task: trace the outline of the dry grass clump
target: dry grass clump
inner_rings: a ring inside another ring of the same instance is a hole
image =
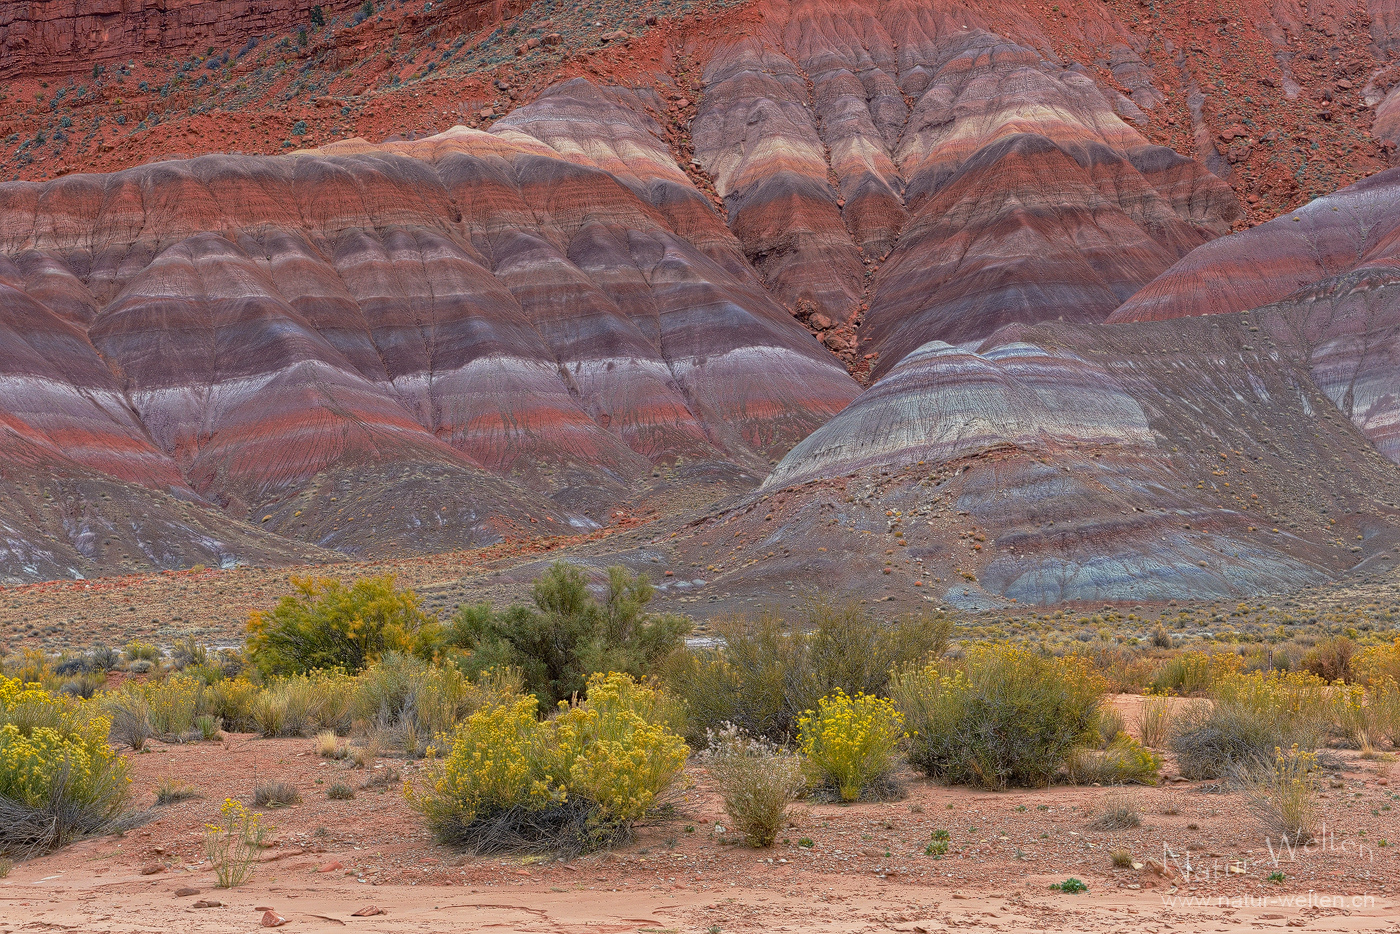
[[[785,826],[788,806],[805,790],[806,781],[800,758],[765,740],[748,736],[731,724],[718,733],[711,733],[708,747],[701,755],[701,760],[723,799],[725,810],[737,831],[743,834],[747,844],[754,847],[766,847],[772,844],[778,832]]]
[[[168,805],[199,797],[198,793],[190,783],[177,780],[167,776],[159,782],[154,792],[157,805]]]
[[[379,767],[371,770],[370,774],[361,785],[362,789],[382,792],[399,783],[400,777],[398,770],[392,767]]]
[[[1110,861],[1113,867],[1121,869],[1131,868],[1133,861],[1132,851],[1128,849],[1119,847],[1112,849],[1109,853]]]
[[[342,743],[334,731],[326,730],[316,734],[314,742],[314,750],[318,757],[338,760],[346,758],[348,754],[348,747]]]
[[[1271,761],[1260,760],[1236,766],[1234,779],[1243,789],[1252,809],[1267,829],[1280,834],[1288,844],[1306,844],[1313,839],[1317,820],[1316,800],[1319,783],[1317,756],[1294,745],[1287,750],[1277,749]]]
[[[1098,809],[1098,814],[1089,824],[1090,829],[1105,831],[1120,830],[1139,827],[1141,823],[1141,808],[1136,796],[1119,792],[1114,792],[1105,796]]]
[[[289,806],[301,803],[301,797],[295,786],[287,781],[274,780],[258,784],[255,788],[253,798],[255,806],[273,808]]]
[[[1172,718],[1171,699],[1164,695],[1147,695],[1143,699],[1137,718],[1137,725],[1142,744],[1152,748],[1163,748],[1170,737]]]

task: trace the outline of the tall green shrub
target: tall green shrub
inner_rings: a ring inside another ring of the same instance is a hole
[[[1083,657],[1046,657],[1021,646],[979,646],[969,649],[961,664],[929,665],[900,672],[890,690],[910,732],[908,760],[931,777],[950,783],[1000,789],[1014,786],[1045,786],[1062,766],[1071,750],[1092,734],[1107,685]]]
[[[643,577],[634,576],[621,567],[610,567],[602,601],[595,600],[588,590],[588,580],[580,569],[561,562],[554,564],[533,586],[533,606],[514,606],[499,612],[484,604],[460,609],[449,632],[449,641],[471,652],[467,665],[469,671],[514,668],[523,672],[526,689],[547,706],[584,693],[590,673],[612,671],[640,678],[652,674],[666,657],[677,650],[692,627],[689,619],[680,615],[647,613],[644,609],[653,597],[653,590]]]

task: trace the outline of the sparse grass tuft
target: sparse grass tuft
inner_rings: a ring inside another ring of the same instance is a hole
[[[295,786],[285,781],[276,780],[258,784],[255,789],[253,798],[255,806],[273,808],[289,806],[301,803],[301,797]]]
[[[1148,695],[1143,698],[1137,721],[1138,730],[1142,744],[1152,748],[1163,748],[1169,738],[1172,720],[1171,701],[1169,697],[1164,695]]]
[[[349,785],[345,783],[337,781],[332,784],[327,790],[327,798],[333,800],[349,800],[355,798],[355,790]]]
[[[316,755],[323,758],[344,759],[348,754],[348,749],[340,741],[336,734],[332,731],[326,730],[316,734],[314,747]]]
[[[1236,768],[1235,779],[1243,788],[1252,809],[1268,829],[1279,833],[1292,845],[1309,843],[1313,838],[1316,824],[1318,777],[1317,756],[1294,745],[1288,750],[1276,749],[1272,762],[1261,760],[1241,764]]]
[[[187,782],[179,781],[170,777],[166,777],[159,782],[154,792],[157,805],[168,805],[200,797],[192,785]]]
[[[1138,800],[1135,796],[1115,791],[1105,796],[1099,807],[1097,816],[1090,822],[1089,827],[1095,830],[1107,831],[1134,828],[1141,825],[1141,810]]]

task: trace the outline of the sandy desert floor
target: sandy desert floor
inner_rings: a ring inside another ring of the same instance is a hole
[[[1400,835],[1389,761],[1345,750],[1326,752],[1322,815],[1327,825],[1318,842],[1290,853],[1269,835],[1242,797],[1176,778],[1169,759],[1161,786],[1128,790],[1066,786],[996,793],[944,787],[908,772],[903,801],[845,806],[801,802],[776,846],[763,852],[727,842],[723,811],[697,768],[669,818],[643,828],[629,845],[569,862],[525,857],[472,858],[435,844],[402,794],[402,782],[420,778],[422,766],[384,757],[364,771],[316,757],[310,740],[227,735],[223,742],[161,745],[131,756],[135,805],[151,808],[152,819],[119,837],[94,838],[15,867],[0,884],[0,933],[67,929],[82,932],[237,931],[259,929],[269,910],[292,930],[593,932],[1108,931],[1400,930],[1400,865],[1394,856]],[[233,890],[217,889],[202,850],[202,828],[228,796],[248,801],[254,781],[287,780],[298,787],[303,803],[265,813],[277,830],[250,882]],[[1141,810],[1141,827],[1101,832],[1089,826],[1109,796],[1127,793]],[[389,768],[401,777],[381,792],[361,786],[352,800],[330,801],[324,792],[336,780],[359,787]],[[159,808],[151,790],[166,777],[192,784],[202,797]],[[941,859],[925,853],[934,830],[947,830],[951,846]],[[1064,895],[1048,887],[1073,876],[1088,885],[1088,892]],[[1113,869],[1110,852],[1126,848],[1140,868]],[[1124,697],[1130,724],[1135,698]]]

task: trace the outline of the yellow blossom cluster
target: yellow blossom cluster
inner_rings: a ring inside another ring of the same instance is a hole
[[[889,770],[898,745],[905,737],[902,716],[889,700],[860,693],[853,697],[840,690],[818,701],[818,710],[806,712],[799,720],[799,743],[815,782],[834,784],[844,802],[857,800],[865,789]]]

